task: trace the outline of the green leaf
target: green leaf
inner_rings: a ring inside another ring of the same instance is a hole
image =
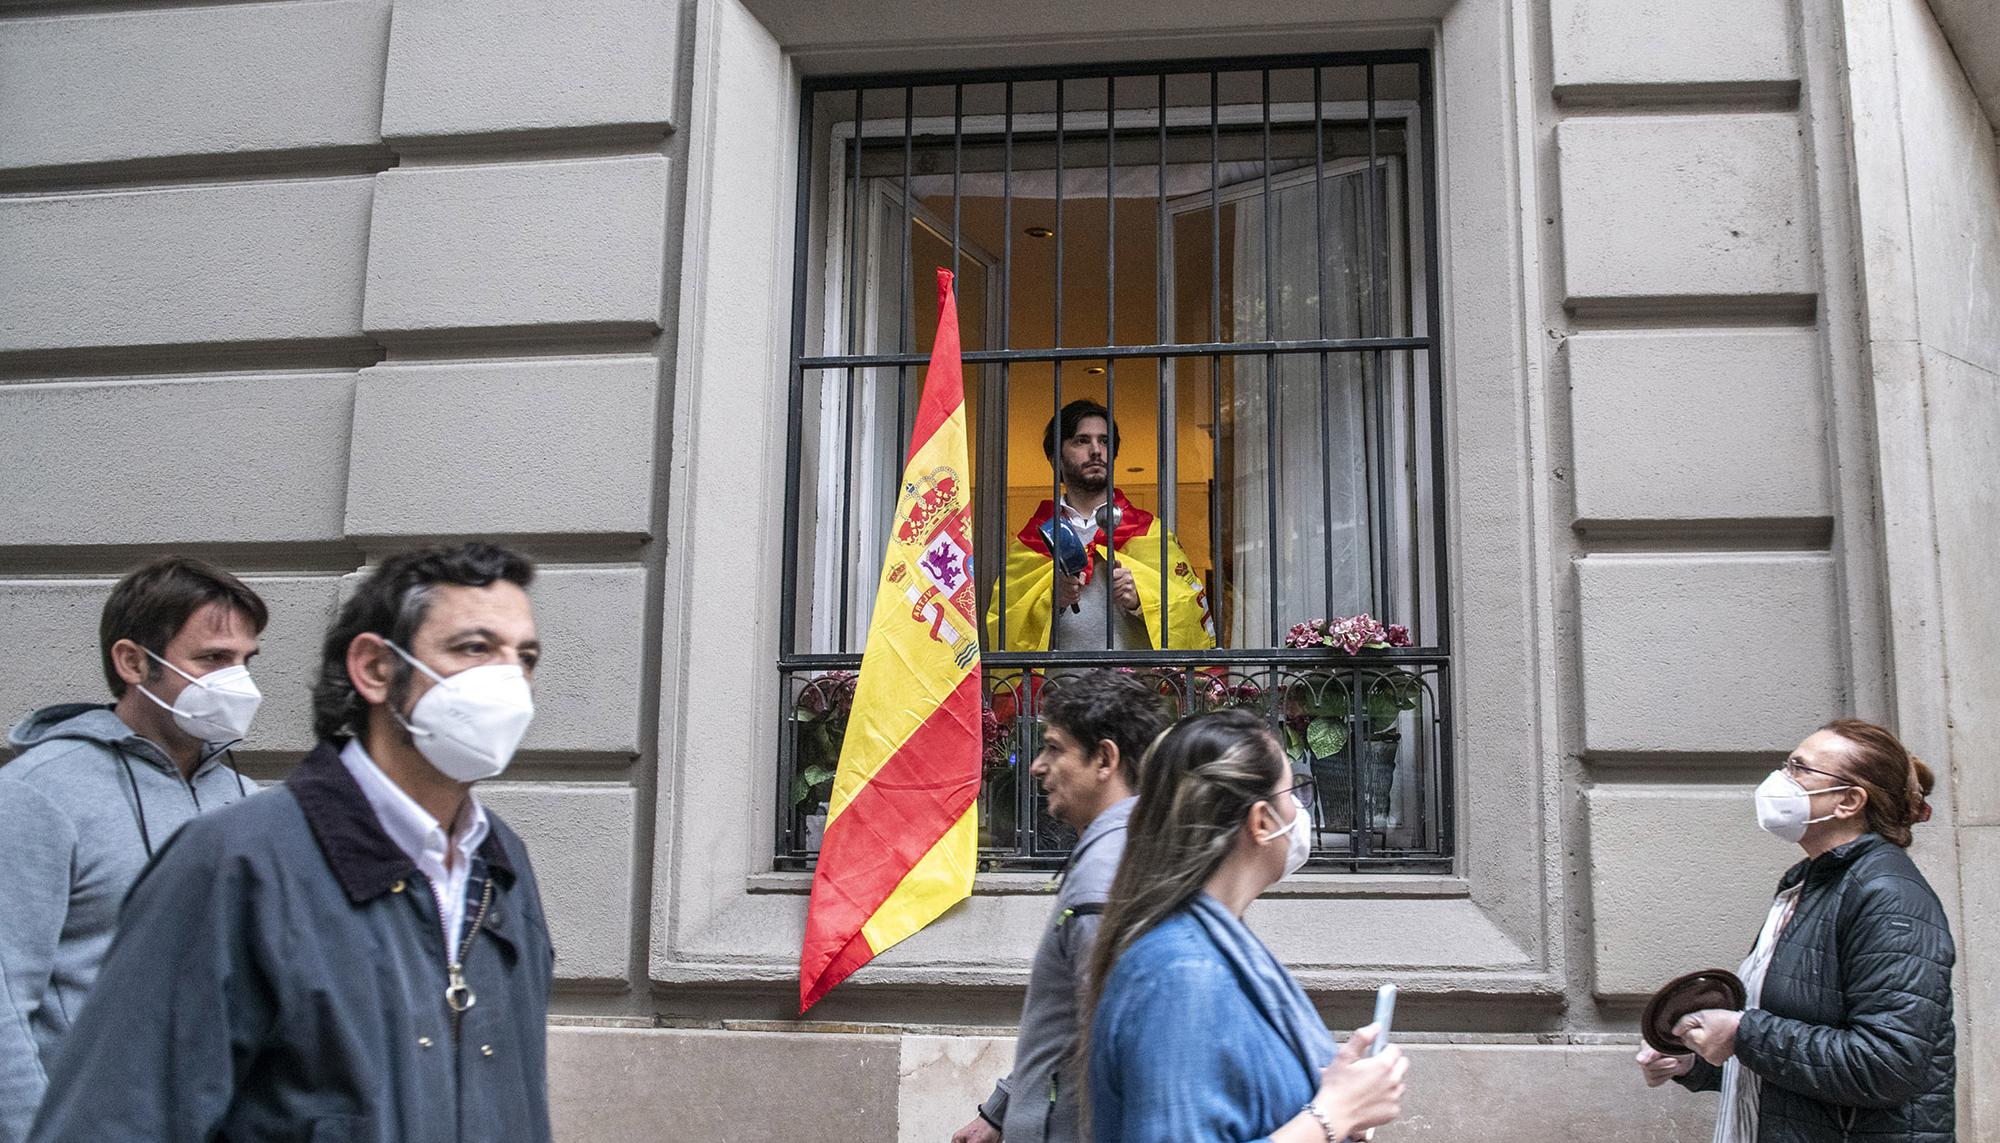
[[[795,778],[793,785],[793,795],[795,804],[804,804],[812,800],[819,791],[829,783],[837,771],[832,767],[809,763]]]
[[[1287,758],[1295,761],[1302,757],[1306,744],[1305,737],[1288,722],[1282,729],[1284,748]]]
[[[819,722],[812,725],[812,732],[816,747],[815,753],[823,757],[837,760],[841,749],[844,736],[844,727],[837,727],[829,722]]]
[[[1424,694],[1421,682],[1413,675],[1398,671],[1377,676],[1369,685],[1365,707],[1368,719],[1378,726],[1395,722],[1400,712],[1414,710],[1421,704]]]
[[[1421,702],[1424,696],[1424,690],[1421,682],[1416,676],[1401,673],[1397,678],[1396,690],[1398,705],[1405,710],[1415,709]]]
[[[1393,694],[1385,689],[1376,689],[1368,695],[1366,703],[1366,716],[1369,721],[1378,726],[1396,721],[1399,707]]]
[[[1317,718],[1345,719],[1350,711],[1346,691],[1337,685],[1330,685],[1323,689],[1311,692],[1305,705],[1308,712]]]
[[[1347,742],[1348,734],[1345,724],[1339,720],[1328,718],[1315,718],[1309,723],[1306,734],[1307,743],[1314,755],[1319,758],[1329,758],[1338,754]]]

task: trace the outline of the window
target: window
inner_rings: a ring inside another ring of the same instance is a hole
[[[802,105],[781,672],[785,682],[777,853],[781,867],[810,864],[867,627],[914,408],[937,318],[932,267],[956,270],[974,472],[976,562],[990,718],[980,816],[984,868],[1057,867],[1074,837],[1048,815],[1027,768],[1039,744],[1038,702],[1070,670],[1103,665],[1141,673],[1176,712],[1247,705],[1268,716],[1315,798],[1315,869],[1444,871],[1452,857],[1442,439],[1429,65],[1421,52],[1386,53],[993,74],[808,80]],[[1408,631],[1407,645],[1348,651],[1305,643],[1311,622],[1359,615]],[[1124,581],[1141,599],[1136,616],[1120,600]]]

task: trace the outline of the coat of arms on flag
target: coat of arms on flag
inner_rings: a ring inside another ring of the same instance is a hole
[[[956,661],[963,667],[978,655],[977,631],[968,618],[976,612],[971,558],[970,513],[957,471],[941,466],[917,481],[906,482],[898,508],[901,518],[895,537],[896,545],[919,552],[911,562],[919,574],[910,577],[905,569],[893,575],[892,582],[911,579],[903,593],[911,605],[910,617],[927,625],[931,638],[953,649]]]

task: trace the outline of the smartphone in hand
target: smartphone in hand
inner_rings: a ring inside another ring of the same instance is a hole
[[[1384,984],[1378,989],[1372,1022],[1378,1029],[1375,1037],[1368,1047],[1366,1054],[1372,1056],[1379,1053],[1389,1041],[1393,1020],[1397,991],[1395,984]]]

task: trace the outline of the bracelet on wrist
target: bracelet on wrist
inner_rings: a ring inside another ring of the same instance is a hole
[[[1344,1137],[1337,1129],[1326,1113],[1319,1108],[1315,1103],[1309,1101],[1302,1107],[1302,1112],[1312,1117],[1324,1132],[1326,1143],[1342,1143]]]

